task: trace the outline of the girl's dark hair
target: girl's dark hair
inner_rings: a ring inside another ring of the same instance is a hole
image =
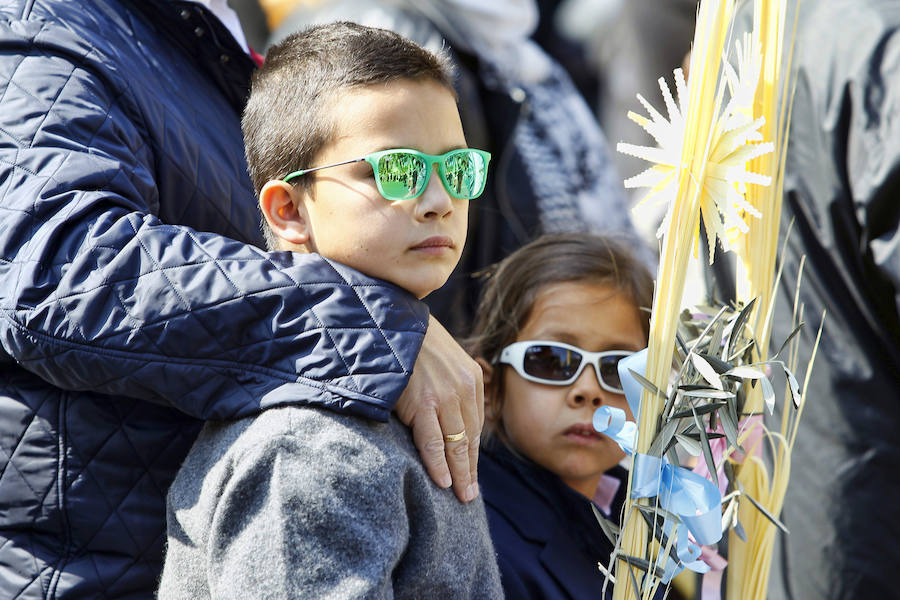
[[[263,66],[253,75],[251,93],[241,119],[249,173],[257,194],[266,182],[279,179],[294,171],[315,166],[310,163],[323,147],[331,141],[337,126],[328,108],[341,90],[396,81],[433,81],[445,87],[455,96],[452,67],[448,58],[431,52],[392,31],[364,26],[349,22],[337,22],[312,27],[289,36],[268,50]],[[274,239],[263,218],[264,233],[271,246]],[[300,177],[296,184],[307,185],[308,178]]]
[[[566,282],[588,282],[608,285],[617,289],[629,299],[638,310],[645,340],[649,338],[650,317],[649,310],[652,304],[653,282],[650,272],[625,246],[609,238],[590,234],[570,233],[543,236],[521,248],[499,263],[485,287],[479,305],[473,334],[466,344],[471,355],[494,363],[504,347],[515,341],[531,312],[538,292],[547,285]],[[495,373],[486,391],[498,402],[502,401],[502,377]],[[501,439],[505,438],[498,412],[494,420]],[[491,434],[491,428],[486,426],[485,431]]]

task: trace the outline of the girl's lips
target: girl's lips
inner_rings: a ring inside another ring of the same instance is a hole
[[[598,432],[589,424],[576,424],[566,429],[563,433],[564,436],[572,440],[586,443],[590,443],[599,441],[602,439],[602,435]]]

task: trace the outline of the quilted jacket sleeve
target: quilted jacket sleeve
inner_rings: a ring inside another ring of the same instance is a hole
[[[384,421],[407,382],[427,324],[427,309],[406,292],[313,255],[269,253],[225,237],[161,222],[154,162],[139,115],[120,99],[127,93],[125,79],[95,67],[89,46],[62,27],[48,32],[42,23],[0,23],[0,362],[11,359],[60,388],[130,396],[170,405],[194,417],[221,419],[247,415],[271,405],[291,403],[296,397]]]

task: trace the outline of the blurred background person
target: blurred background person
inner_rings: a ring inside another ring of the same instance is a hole
[[[266,14],[258,0],[227,0],[229,5],[237,15],[247,42],[248,46],[254,49],[258,52],[262,52],[266,45],[270,32]]]
[[[619,141],[654,147],[655,143],[650,135],[627,118],[628,110],[643,112],[635,95],[640,94],[657,108],[663,105],[658,79],[664,77],[669,86],[673,88],[673,70],[681,66],[692,44],[698,0],[540,0],[542,11],[550,21],[537,31],[552,29],[556,34],[546,36],[549,51],[558,57],[576,55],[569,49],[573,45],[582,48],[582,57],[571,62],[575,79],[582,86],[596,85],[595,91],[584,95],[593,101],[592,106],[612,147]],[[633,222],[643,237],[652,247],[656,248],[655,231],[664,214],[660,207],[656,212],[646,212]],[[626,179],[648,168],[644,160],[614,151],[613,160],[619,173]],[[639,200],[644,190],[629,190],[629,207]],[[591,80],[586,71],[591,72],[596,79]]]

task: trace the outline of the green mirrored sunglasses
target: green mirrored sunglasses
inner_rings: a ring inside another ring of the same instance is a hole
[[[378,191],[385,198],[391,201],[415,199],[423,193],[428,183],[433,167],[437,165],[440,178],[448,194],[453,198],[470,200],[479,197],[485,188],[488,164],[492,155],[484,150],[468,149],[453,150],[441,155],[429,155],[413,149],[390,149],[372,153],[362,157],[327,165],[295,171],[284,177],[282,181],[289,182],[293,179],[312,172],[337,166],[364,161],[372,166]]]

